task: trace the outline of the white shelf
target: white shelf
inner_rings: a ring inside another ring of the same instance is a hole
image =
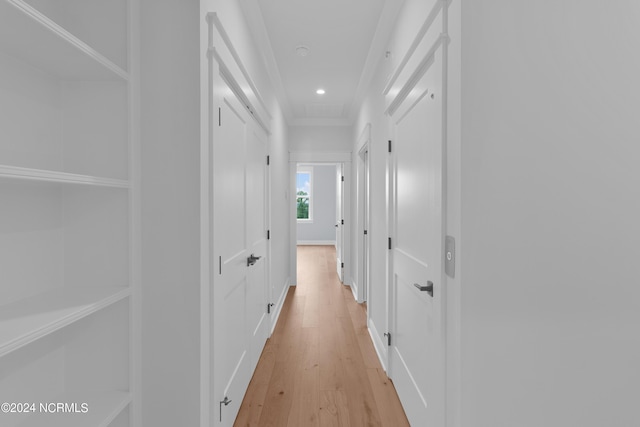
[[[128,73],[82,41],[22,0],[0,0],[0,51],[7,53],[60,78],[70,80],[128,80]]]
[[[120,188],[129,188],[129,182],[125,180],[91,176],[74,174],[47,170],[34,169],[3,165],[0,165],[0,178],[18,179],[27,180],[34,180],[44,182],[48,182],[72,184],[98,186]]]
[[[11,303],[0,306],[0,357],[81,319],[116,302],[129,296],[131,292],[128,287],[85,287],[83,288],[62,288],[47,292]]]
[[[62,395],[53,400],[54,403],[77,403],[78,410],[82,410],[81,403],[87,403],[87,413],[43,413],[39,412],[39,401],[37,404],[36,413],[27,418],[20,426],[23,427],[108,427],[111,422],[123,411],[132,400],[129,392],[113,391],[112,392],[92,393],[71,393]]]

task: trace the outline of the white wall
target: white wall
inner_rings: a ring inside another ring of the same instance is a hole
[[[328,243],[332,241],[335,245],[336,230],[335,226],[336,222],[336,165],[308,165],[304,168],[312,170],[312,222],[297,222],[297,243],[322,242]]]
[[[141,394],[143,425],[198,425],[200,408],[199,389],[199,367],[200,296],[199,229],[200,171],[199,164],[200,142],[200,9],[198,1],[182,2],[167,0],[142,0],[141,51],[142,231],[142,386]],[[171,407],[180,401],[181,410],[158,410]]]
[[[350,152],[352,149],[352,126],[289,126],[290,151],[295,152]]]
[[[462,426],[484,427],[500,425],[526,427],[551,426],[640,426],[637,404],[640,399],[640,285],[640,225],[639,169],[640,65],[640,3],[632,1],[605,2],[570,0],[562,2],[464,1],[462,9],[462,233],[464,240],[462,271]]]

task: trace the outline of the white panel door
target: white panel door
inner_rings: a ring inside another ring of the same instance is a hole
[[[344,173],[342,164],[337,166],[336,177],[336,249],[337,263],[336,267],[340,282],[343,282],[343,250],[343,232],[344,228],[342,223],[344,218],[343,207],[344,202],[343,197],[343,192],[344,182],[342,179]]]
[[[247,321],[248,325],[251,372],[254,370],[269,333],[269,322],[267,314],[267,289],[266,285],[267,267],[266,209],[267,203],[266,197],[267,151],[267,137],[263,129],[251,121],[246,157],[246,190],[247,220],[246,224],[247,234],[247,245],[250,255],[254,255],[258,259],[248,267],[247,308]]]
[[[394,235],[392,255],[392,327],[390,360],[391,376],[412,426],[444,427],[444,359],[443,326],[442,245],[442,106],[442,64],[440,56],[437,52],[436,57],[407,98],[391,118],[395,128],[393,201],[393,223]]]
[[[268,323],[265,315],[267,308],[265,277],[266,272],[265,185],[267,139],[265,133],[256,124],[244,107],[222,79],[215,79],[213,102],[215,113],[212,148],[213,234],[212,238],[214,262],[212,298],[213,314],[213,330],[212,343],[214,387],[211,396],[212,421],[217,425],[229,426],[233,423],[268,334]],[[226,398],[230,400],[229,404],[219,404]]]

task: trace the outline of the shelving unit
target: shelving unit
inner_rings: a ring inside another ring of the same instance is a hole
[[[125,180],[105,178],[99,177],[44,170],[0,165],[0,178],[8,178],[60,183],[101,186],[119,188],[129,188],[129,182]]]
[[[87,403],[88,413],[0,414],[0,425],[8,427],[37,426],[127,427],[135,425],[135,364],[136,276],[136,146],[135,82],[131,66],[134,27],[131,14],[138,0],[0,0],[0,207],[0,402]]]

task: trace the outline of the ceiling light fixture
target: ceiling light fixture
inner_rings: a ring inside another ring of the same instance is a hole
[[[325,90],[323,89],[319,89],[315,92],[319,95],[323,95],[325,94]]]

